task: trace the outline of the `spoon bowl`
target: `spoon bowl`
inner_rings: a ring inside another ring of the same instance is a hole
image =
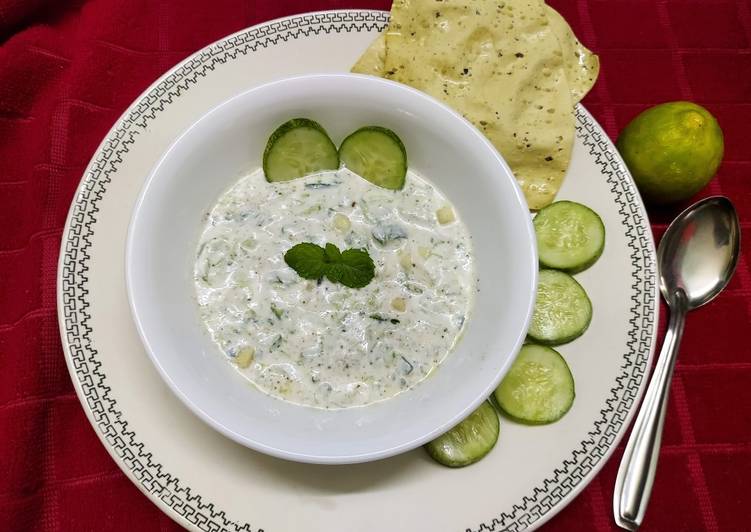
[[[692,310],[708,302],[718,295],[727,284],[732,276],[738,260],[740,233],[738,217],[732,204],[726,197],[714,196],[698,202],[682,212],[668,228],[659,244],[658,253],[659,278],[661,292],[670,306],[676,290],[680,289],[685,293],[688,310]]]

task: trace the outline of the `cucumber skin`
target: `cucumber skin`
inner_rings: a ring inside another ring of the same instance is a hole
[[[580,333],[562,338],[562,339],[553,341],[545,340],[541,340],[533,336],[528,334],[527,336],[528,342],[549,347],[554,347],[562,345],[569,343],[578,338],[584,334],[588,328],[591,321],[591,316],[590,319],[586,326],[582,329]]]
[[[359,133],[368,131],[381,133],[392,139],[397,145],[402,153],[405,163],[405,168],[408,167],[407,153],[406,148],[397,134],[393,131],[385,127],[373,125],[359,127],[358,129],[345,137],[341,143],[339,149],[340,151],[346,142]]]
[[[578,332],[572,335],[567,336],[560,339],[554,340],[541,339],[536,337],[528,332],[527,337],[527,343],[537,344],[549,347],[554,347],[568,343],[582,336],[588,329],[591,323],[594,311],[594,309],[591,300],[585,290],[578,281],[572,277],[575,283],[580,287],[589,303],[590,312],[589,313],[589,318],[583,328]],[[541,269],[540,273],[547,270],[550,270],[558,272],[568,273],[563,270],[555,269]]]
[[[539,265],[541,269],[553,269],[567,273],[572,275],[586,270],[595,264],[599,259],[601,257],[605,247],[603,241],[603,245],[600,248],[597,254],[593,256],[590,260],[576,267],[570,268],[560,268],[554,265],[549,264],[540,259],[539,261]]]
[[[404,162],[404,174],[401,178],[400,184],[397,188],[385,187],[381,187],[390,190],[402,190],[406,181],[406,174],[408,167],[408,161],[406,148],[397,134],[389,129],[381,126],[371,125],[361,127],[344,138],[339,146],[338,153],[340,164],[343,164],[341,153],[348,141],[360,133],[369,131],[382,133],[387,136],[396,143],[402,154]]]
[[[453,462],[445,460],[436,452],[433,449],[430,445],[426,444],[424,448],[429,456],[436,462],[441,465],[447,467],[454,469],[462,468],[476,463],[485,457],[493,449],[495,445],[489,447],[485,453],[477,456],[470,460]]]
[[[575,402],[576,396],[575,383],[572,387],[572,399],[567,409],[562,412],[559,417],[550,420],[540,421],[535,421],[518,418],[504,410],[502,406],[498,405],[498,407],[503,416],[510,420],[523,425],[532,426],[540,426],[555,423],[564,417],[570,410]]]
[[[540,268],[547,269],[554,269],[571,274],[579,273],[589,268],[597,262],[604,252],[605,244],[605,237],[598,251],[590,260],[576,266],[568,268],[564,268],[554,264],[547,263],[538,255]],[[605,227],[600,216],[595,211],[589,207],[580,203],[567,200],[559,200],[540,210],[537,215],[538,216],[544,209],[556,204],[565,203],[571,204],[581,208],[583,208],[593,213],[601,228],[604,236],[605,234]]]
[[[559,416],[553,419],[541,421],[537,421],[520,418],[506,411],[502,406],[496,395],[496,391],[501,387],[499,386],[491,395],[492,399],[491,403],[495,405],[500,413],[505,417],[517,423],[529,426],[538,426],[551,424],[556,422],[563,418],[571,409],[576,399],[576,388],[575,381],[568,365],[568,364],[560,353],[554,349],[550,348],[554,351],[562,358],[568,369],[571,379],[571,386],[572,398],[567,408],[561,412]],[[541,345],[545,347],[551,347],[535,341],[535,343],[530,342],[529,345]]]
[[[430,444],[443,436],[439,436],[435,439],[423,446],[428,455],[436,462],[447,467],[454,468],[461,468],[478,462],[490,453],[497,443],[500,432],[500,422],[498,419],[498,410],[493,403],[494,399],[493,394],[477,409],[487,406],[491,409],[496,417],[496,428],[495,437],[493,443],[489,445],[486,451],[467,460],[461,461],[450,461],[446,460],[437,452],[433,448]]]
[[[270,135],[262,156],[262,168],[267,182],[280,182],[280,180],[269,179],[269,170],[267,165],[269,153],[278,139],[285,135],[288,132],[299,127],[307,127],[321,132],[328,140],[337,158],[337,167],[328,170],[334,170],[340,167],[339,151],[324,128],[317,121],[305,118],[299,117],[288,120],[276,128]]]

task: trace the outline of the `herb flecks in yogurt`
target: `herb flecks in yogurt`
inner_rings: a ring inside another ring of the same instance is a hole
[[[410,170],[401,190],[389,190],[375,185],[343,168],[280,183],[268,183],[260,171],[246,176],[221,195],[207,217],[197,247],[194,282],[201,317],[216,344],[245,378],[268,394],[291,402],[322,408],[346,408],[388,399],[418,384],[443,363],[463,332],[477,287],[470,235],[455,208],[456,220],[442,224],[437,212],[451,203],[434,186]],[[376,277],[358,290],[321,276],[305,279],[283,259],[285,254],[300,243],[313,245],[329,259],[343,258],[351,249],[364,250],[373,262]]]

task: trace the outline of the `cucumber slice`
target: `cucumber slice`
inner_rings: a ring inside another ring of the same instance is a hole
[[[285,181],[301,177],[325,170],[334,170],[339,168],[339,157],[336,147],[322,126],[316,122],[305,118],[296,118],[288,121],[280,126],[271,134],[263,154],[263,168],[266,179],[270,182]]]
[[[446,433],[433,440],[424,446],[429,455],[438,462],[449,467],[463,467],[478,461],[488,454],[495,445],[499,434],[499,420],[496,412],[490,402],[486,401],[465,419]]]
[[[581,204],[569,201],[558,201],[540,210],[533,222],[537,238],[538,253],[541,266],[563,270],[574,273],[584,270],[596,262],[602,253],[605,242],[605,229],[601,218],[591,209]]]
[[[528,336],[537,342],[546,345],[560,345],[571,341],[582,335],[589,326],[592,316],[592,304],[585,291],[579,283],[567,273],[554,270],[540,270],[538,280],[537,295]]]
[[[572,406],[575,396],[574,379],[566,362],[558,352],[549,347],[526,343],[522,348],[513,365],[494,393],[494,397],[503,411],[511,417],[521,422],[529,424],[542,424],[551,423],[561,418]]]
[[[345,138],[339,149],[339,155],[342,162],[347,168],[374,184],[387,189],[400,190],[404,185],[407,168],[407,159],[406,150],[401,140],[393,131],[379,126],[367,126],[359,129]]]

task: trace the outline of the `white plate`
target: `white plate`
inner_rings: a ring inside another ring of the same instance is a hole
[[[215,432],[187,410],[162,382],[144,351],[129,314],[124,281],[125,237],[131,210],[146,175],[177,134],[218,103],[253,86],[293,74],[346,71],[387,22],[388,13],[377,11],[332,11],[290,17],[259,25],[223,39],[188,58],[158,81],[131,106],[106,137],[86,171],[74,201],[63,236],[58,277],[59,324],[69,369],[84,409],[107,450],[132,481],[169,516],[192,530],[294,531],[381,531],[386,530],[475,531],[522,530],[537,527],[566,505],[597,473],[623,434],[643,390],[655,341],[657,317],[656,257],[647,216],[629,174],[603,131],[581,105],[577,110],[577,138],[569,174],[559,197],[584,202],[602,215],[607,231],[606,250],[596,265],[577,276],[593,300],[594,318],[587,334],[560,349],[576,378],[577,398],[571,411],[557,424],[529,428],[502,418],[500,441],[492,453],[477,465],[455,471],[435,465],[420,449],[384,461],[350,466],[315,466],[282,461],[250,451]]]

